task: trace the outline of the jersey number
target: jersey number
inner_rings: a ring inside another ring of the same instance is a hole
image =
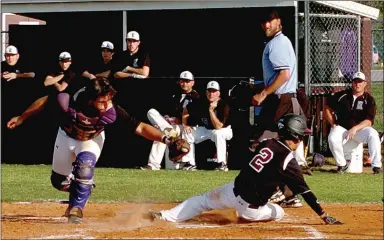
[[[255,155],[253,159],[251,160],[249,164],[255,171],[260,172],[261,172],[264,167],[264,164],[267,164],[273,157],[273,152],[268,148],[262,148],[259,153],[260,154]]]

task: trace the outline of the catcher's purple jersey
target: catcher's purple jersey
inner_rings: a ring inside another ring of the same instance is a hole
[[[105,126],[112,124],[116,121],[119,115],[122,119],[124,124],[131,129],[135,129],[139,123],[136,119],[131,116],[118,106],[114,106],[106,111],[100,116],[97,110],[96,112],[93,106],[88,105],[86,100],[82,99],[81,94],[71,101],[69,93],[59,93],[57,96],[57,102],[61,111],[60,120],[60,127],[72,138],[77,140],[84,141],[95,138],[97,136],[103,131]]]
[[[294,158],[292,150],[281,141],[274,139],[268,139],[261,142],[255,151],[251,160],[248,165],[244,166],[235,180],[234,192],[242,197],[247,202],[258,206],[262,206],[266,204],[278,186],[283,182],[291,189],[294,194],[300,194],[309,190],[309,188],[305,182],[299,166],[297,162]]]

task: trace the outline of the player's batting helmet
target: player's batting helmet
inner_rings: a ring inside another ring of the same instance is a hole
[[[287,114],[280,119],[278,123],[278,133],[281,139],[303,139],[304,136],[310,134],[311,130],[307,128],[307,121],[305,117],[297,114]]]

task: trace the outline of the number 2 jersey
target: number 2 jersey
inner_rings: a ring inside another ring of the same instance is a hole
[[[266,204],[278,186],[282,183],[287,184],[294,194],[301,194],[310,191],[310,190],[304,179],[299,166],[293,155],[294,153],[289,147],[279,140],[273,139],[268,139],[261,142],[255,151],[250,162],[242,168],[235,180],[235,185],[234,189],[235,195],[240,195],[244,200],[253,205],[262,206]]]

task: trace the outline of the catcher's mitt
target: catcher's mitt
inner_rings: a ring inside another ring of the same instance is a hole
[[[177,138],[173,138],[172,137],[171,142],[169,145],[169,159],[174,162],[175,162],[179,161],[182,157],[189,153],[190,149],[190,144],[185,140],[179,137]]]

